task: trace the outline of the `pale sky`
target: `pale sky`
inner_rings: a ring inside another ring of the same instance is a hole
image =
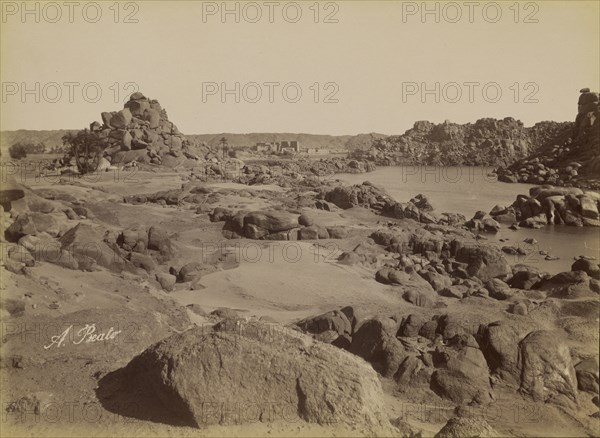
[[[354,1],[320,2],[316,8],[314,2],[227,2],[228,9],[239,8],[239,24],[234,13],[221,17],[222,2],[178,1],[121,2],[116,9],[113,2],[26,2],[32,12],[22,16],[22,2],[2,2],[1,34],[2,130],[81,128],[100,118],[100,112],[121,110],[124,98],[136,88],[149,97],[159,100],[175,124],[186,134],[230,132],[295,132],[336,135],[375,132],[400,135],[417,120],[471,122],[483,117],[515,117],[529,126],[544,120],[570,121],[575,118],[580,87],[599,88],[599,1],[559,1],[509,2],[428,2],[426,7],[439,10],[439,23],[434,13],[421,17],[422,2],[394,2]],[[234,90],[238,82],[240,103],[235,103],[235,92],[221,98],[222,87]],[[434,91],[421,103],[422,84]],[[497,89],[502,93],[497,102],[486,101],[495,99]],[[74,90],[73,102],[69,102],[69,89]],[[298,88],[303,95],[294,103]],[[269,89],[273,90],[273,102],[269,102]],[[96,89],[103,93],[96,103]],[[303,15],[293,23],[299,10]],[[124,23],[127,16],[136,22]],[[498,10],[502,15],[493,23]]]

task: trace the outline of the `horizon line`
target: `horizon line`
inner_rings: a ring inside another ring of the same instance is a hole
[[[336,134],[328,133],[302,132],[278,131],[264,131],[242,132],[223,131],[207,133],[181,133],[184,135],[221,135],[225,134],[232,135],[275,134],[304,135],[327,136],[339,137],[344,136],[348,136],[369,135],[373,134],[389,136],[395,136],[402,135],[413,128],[415,123],[424,121],[439,125],[448,121],[449,123],[462,126],[476,123],[479,120],[486,119],[503,120],[507,118],[512,118],[517,121],[523,123],[524,128],[531,128],[540,123],[574,123],[574,120],[566,120],[562,121],[552,120],[540,120],[529,126],[525,125],[522,121],[511,116],[507,116],[503,118],[487,117],[481,117],[472,122],[461,123],[453,122],[446,118],[443,122],[433,122],[429,120],[417,120],[413,122],[413,127],[409,128],[402,133],[395,133],[391,134],[373,131],[368,132],[348,133]],[[28,128],[6,129],[0,129],[0,133],[4,133],[22,131],[40,131],[44,132],[59,131],[79,131],[86,128],[62,128],[44,129]]]

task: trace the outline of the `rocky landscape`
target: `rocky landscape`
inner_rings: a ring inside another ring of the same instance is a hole
[[[581,93],[578,102],[578,110],[575,122],[549,128],[550,124],[546,123],[544,127],[537,125],[532,128],[532,138],[536,139],[537,146],[533,153],[525,159],[516,161],[506,168],[498,168],[498,177],[501,182],[521,182],[567,186],[599,188],[598,177],[600,170],[600,158],[598,154],[600,147],[600,125],[598,121],[600,114],[599,98],[597,92],[591,92],[589,88],[580,89]]]
[[[412,128],[402,135],[386,137],[375,142],[371,150],[367,151],[377,164],[387,165],[410,164],[433,165],[482,165],[493,166],[511,163],[516,159],[523,158],[529,155],[534,146],[523,123],[512,118],[508,117],[502,120],[486,118],[478,120],[474,123],[462,125],[446,121],[440,124],[436,124],[426,121],[417,121]]]
[[[400,135],[375,137],[370,147],[355,148],[353,156],[369,160],[378,165],[490,166],[497,168],[498,181],[511,183],[518,182],[599,189],[598,176],[600,171],[598,154],[600,137],[598,93],[584,87],[580,94],[575,122],[540,122],[531,127],[526,127],[518,120],[508,117],[501,120],[488,118],[480,119],[475,122],[462,125],[448,121],[437,125],[428,121],[416,121],[413,128]]]
[[[102,113],[102,123],[96,122],[90,125],[91,131],[99,131],[111,146],[105,150],[106,164],[121,165],[132,162],[159,165],[170,167],[182,166],[189,168],[205,163],[205,171],[212,175],[222,172],[216,164],[219,160],[221,138],[226,135],[231,148],[248,148],[256,143],[292,139],[300,142],[304,147],[331,148],[332,151],[345,152],[353,159],[297,157],[293,160],[276,158],[255,160],[259,165],[276,167],[279,172],[284,168],[287,178],[307,169],[318,175],[370,171],[377,166],[412,165],[443,166],[479,166],[496,167],[498,181],[510,183],[516,182],[586,188],[598,190],[600,186],[597,176],[600,172],[598,152],[600,148],[599,103],[598,93],[585,88],[580,91],[575,122],[541,122],[529,127],[511,117],[501,119],[483,118],[473,123],[459,124],[448,121],[438,124],[427,121],[417,121],[412,128],[401,135],[361,134],[354,136],[326,136],[281,133],[245,134],[183,135],[169,119],[166,112],[157,100],[147,98],[140,92],[134,93],[121,111]],[[2,133],[2,150],[16,142],[47,143],[47,147],[60,145],[62,135],[70,131],[19,131]],[[224,165],[242,174],[234,159]],[[264,170],[260,173],[268,175],[270,171]],[[249,179],[242,179],[242,183],[247,184]]]
[[[510,229],[568,225],[599,227],[599,194],[587,188],[569,187],[580,174],[557,170],[558,179],[534,179],[541,184],[509,205],[465,215],[436,209],[425,194],[411,193],[399,200],[367,178],[376,168],[368,157],[247,162],[220,155],[216,147],[184,136],[157,101],[135,92],[122,110],[104,113],[89,129],[108,141],[97,171],[84,177],[66,159],[26,181],[6,176],[0,192],[2,227],[2,345],[0,367],[3,392],[3,429],[25,436],[98,434],[231,436],[242,435],[456,437],[487,436],[596,436],[600,433],[598,343],[600,268],[596,259],[575,254],[570,271],[549,273],[510,257],[523,248],[521,242],[505,238],[500,246],[491,237]],[[509,164],[516,159],[529,159],[527,166],[557,164],[531,155],[534,144],[552,144],[570,124],[543,123],[529,129],[513,119],[482,119],[472,125],[418,123],[403,136],[377,140],[371,154],[377,164],[391,165],[410,156],[431,164]],[[559,161],[578,159],[583,170],[594,164],[573,151],[587,148],[596,129],[597,95],[583,98],[570,148]],[[366,173],[363,184],[348,185],[335,178],[337,173]]]

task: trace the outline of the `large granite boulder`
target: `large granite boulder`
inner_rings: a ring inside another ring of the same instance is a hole
[[[498,277],[502,278],[512,273],[510,266],[499,247],[489,244],[468,243],[464,244],[456,239],[453,243],[456,261],[467,264],[467,271],[470,276],[474,276],[485,282]]]
[[[396,203],[384,189],[366,181],[359,185],[349,186],[340,186],[324,193],[324,199],[343,209],[347,209],[359,206],[359,207],[370,208],[380,212],[387,210]]]
[[[247,214],[244,218],[244,225],[253,225],[266,230],[269,232],[276,232],[289,230],[298,227],[298,215],[296,214],[280,211],[255,211]]]
[[[465,334],[453,337],[446,347],[438,347],[433,355],[433,361],[436,371],[432,374],[430,386],[435,393],[458,404],[470,404],[474,403],[481,404],[489,403],[493,398],[489,378],[489,369],[483,354],[473,336]]]
[[[519,386],[521,370],[519,360],[519,343],[527,334],[525,328],[505,321],[497,321],[486,325],[481,325],[477,336],[480,347],[485,357],[491,372],[504,381]]]
[[[534,400],[548,402],[561,397],[573,402],[577,402],[577,381],[576,372],[571,358],[569,346],[563,341],[557,333],[544,330],[538,330],[527,335],[519,344],[519,358],[521,370],[520,391],[524,394],[531,396]]]
[[[104,242],[103,237],[103,233],[89,224],[80,223],[62,236],[59,240],[61,246],[61,250],[68,253],[71,257],[77,261],[78,268],[81,270],[94,270],[98,265],[114,272],[120,272],[131,265],[116,251]]]
[[[361,357],[372,364],[382,375],[391,376],[395,374],[400,364],[406,356],[406,352],[396,337],[400,323],[391,318],[374,318],[366,321],[356,330],[352,337],[352,342],[348,349],[351,352]]]
[[[571,267],[571,271],[582,271],[592,278],[600,280],[600,265],[594,261],[582,258],[580,258],[573,263]]]
[[[331,331],[335,332],[338,336],[345,335],[350,335],[352,332],[352,325],[345,313],[340,310],[335,310],[317,316],[306,318],[296,323],[299,328],[305,332],[316,334],[321,334],[325,332]]]
[[[382,388],[375,373],[364,361],[338,348],[318,342],[298,333],[294,334],[279,326],[228,320],[213,329],[198,327],[170,337],[152,346],[131,361],[123,371],[122,391],[148,393],[149,402],[168,413],[171,420],[178,418],[183,424],[200,427],[212,424],[239,424],[282,420],[290,422],[303,421],[325,425],[330,424],[360,425],[377,431],[390,427],[388,421],[383,415],[384,409]]]

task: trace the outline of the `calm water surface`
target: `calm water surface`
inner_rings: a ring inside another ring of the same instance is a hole
[[[492,169],[483,167],[396,166],[398,167],[384,167],[367,174],[344,174],[335,176],[348,184],[357,184],[367,180],[382,186],[398,201],[405,202],[419,193],[426,195],[437,212],[453,212],[462,213],[469,220],[478,209],[488,212],[497,204],[508,206],[515,201],[517,194],[529,194],[530,184],[509,184],[496,181],[494,176],[487,176]],[[541,270],[553,273],[569,270],[574,256],[585,255],[600,258],[600,229],[592,227],[576,227],[556,225],[550,225],[542,229],[523,229],[513,231],[503,224],[503,229],[495,236],[489,235],[489,241],[504,245],[520,246],[527,252],[526,256],[506,256],[511,263],[524,263],[537,267]],[[539,251],[545,251],[561,259],[554,261],[546,261]],[[523,240],[528,237],[533,237],[539,242],[535,245],[524,244]],[[510,239],[508,242],[499,242],[500,237]]]

